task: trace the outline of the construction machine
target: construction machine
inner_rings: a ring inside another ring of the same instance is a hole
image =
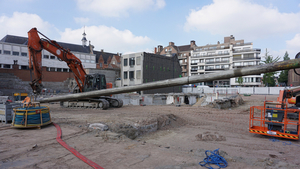
[[[300,87],[296,87],[292,88],[285,88],[284,90],[280,90],[279,95],[276,101],[265,101],[263,106],[251,106],[250,111],[249,132],[258,134],[267,135],[271,136],[298,140],[299,138],[300,128],[299,124],[300,124],[299,116],[300,108]],[[299,52],[296,56],[296,59],[299,54]]]
[[[42,49],[46,50],[56,56],[60,60],[66,62],[71,71],[73,72],[77,86],[74,90],[74,93],[80,93],[99,90],[107,89],[112,84],[107,84],[106,81],[105,75],[101,74],[87,74],[84,69],[81,61],[75,55],[71,53],[69,49],[64,48],[55,41],[48,38],[36,29],[36,28],[32,28],[28,33],[28,40],[29,62],[29,69],[32,70],[33,69],[35,77],[30,84],[33,90],[34,94],[40,94],[43,88],[42,81]],[[107,95],[106,96],[96,97],[90,97],[79,99],[70,99],[60,102],[61,106],[68,107],[86,107],[99,108],[106,109],[110,107],[122,107],[123,101],[119,99],[112,98]],[[39,34],[45,37],[40,39]]]

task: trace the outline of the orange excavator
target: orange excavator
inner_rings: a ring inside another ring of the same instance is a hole
[[[42,51],[43,49],[48,51],[54,55],[60,60],[66,62],[68,66],[73,73],[77,84],[77,88],[73,92],[84,92],[96,90],[100,90],[105,89],[112,86],[111,84],[107,84],[106,81],[105,75],[101,74],[87,74],[84,69],[80,60],[76,56],[71,53],[69,49],[66,49],[61,46],[55,41],[48,38],[40,32],[35,28],[32,28],[28,33],[28,40],[29,62],[29,69],[32,70],[33,69],[35,77],[30,84],[33,90],[33,94],[39,94],[42,90],[43,87],[42,82]],[[123,103],[123,100],[102,96],[104,97],[90,98],[79,100],[72,100],[61,102],[61,106],[66,107],[86,107],[107,109],[109,107],[122,107]],[[39,34],[45,37],[40,39]]]

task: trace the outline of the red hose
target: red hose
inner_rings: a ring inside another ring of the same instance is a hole
[[[96,169],[105,169],[103,168],[94,162],[88,159],[73,148],[68,145],[61,139],[61,135],[62,135],[61,129],[58,124],[53,123],[54,127],[55,126],[57,130],[57,135],[56,139],[58,143],[59,143],[64,147],[71,152],[77,157],[92,167]]]

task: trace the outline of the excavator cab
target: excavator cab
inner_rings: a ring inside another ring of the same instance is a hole
[[[106,89],[107,88],[106,84],[106,80],[105,75],[101,74],[88,74],[85,76],[85,80],[84,89],[83,87],[84,92],[98,90]]]

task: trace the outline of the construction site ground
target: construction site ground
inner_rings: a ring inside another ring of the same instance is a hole
[[[60,126],[62,130],[62,140],[86,157],[106,169],[141,169],[145,168],[164,169],[190,169],[203,168],[198,163],[206,157],[205,151],[219,149],[220,154],[228,161],[228,168],[238,169],[255,168],[300,168],[300,160],[299,156],[300,148],[299,141],[291,141],[291,145],[282,144],[291,140],[279,139],[275,142],[269,141],[272,137],[249,133],[249,107],[255,105],[262,105],[265,99],[275,101],[278,95],[252,95],[242,97],[245,103],[241,106],[222,110],[206,106],[205,107],[184,105],[178,107],[174,105],[154,106],[137,106],[127,105],[120,108],[111,108],[107,110],[95,109],[74,109],[62,108],[57,104],[47,104],[51,111],[52,121]],[[57,131],[53,125],[44,126],[40,129],[25,129],[5,128],[10,124],[0,124],[0,168],[83,168],[92,168],[59,144],[56,140]],[[106,124],[110,130],[92,129],[88,126],[94,123]]]

